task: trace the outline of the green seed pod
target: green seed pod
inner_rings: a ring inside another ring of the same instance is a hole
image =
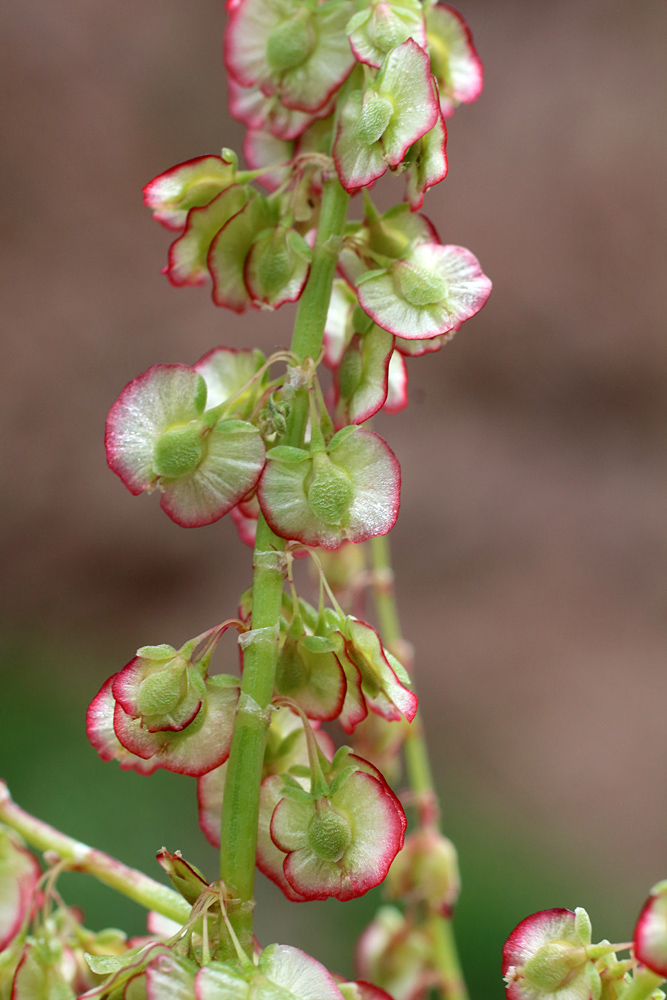
[[[354,496],[353,488],[349,476],[342,468],[333,464],[327,455],[323,453],[314,455],[313,464],[313,477],[307,489],[307,496],[308,502],[315,515],[328,525],[340,525],[345,519],[350,509]]]
[[[309,15],[305,10],[299,13],[272,30],[268,37],[266,51],[267,60],[271,68],[276,72],[280,72],[295,68],[303,63],[311,53],[313,46],[312,30],[309,25]]]
[[[359,348],[358,337],[356,337],[345,352],[338,371],[338,387],[341,395],[346,398],[351,397],[361,382],[363,362],[361,352]]]
[[[544,945],[523,965],[522,972],[523,977],[532,985],[545,992],[554,992],[565,986],[587,962],[585,949],[574,947],[571,942],[563,941],[555,941]]]
[[[364,96],[360,113],[355,128],[356,134],[363,143],[370,145],[380,139],[388,126],[394,111],[393,104],[387,98],[381,97],[374,91],[368,91]]]
[[[410,264],[405,261],[400,261],[392,267],[393,280],[397,293],[411,305],[419,307],[438,304],[447,296],[447,285],[444,279],[436,273],[416,264]]]
[[[141,716],[165,715],[173,711],[179,703],[185,692],[186,683],[185,664],[177,662],[153,673],[149,673],[140,685],[137,695],[137,707]]]
[[[163,432],[155,442],[153,460],[153,467],[156,474],[161,477],[172,479],[187,475],[195,470],[199,465],[204,455],[204,449],[201,425],[194,421],[188,424],[174,426]]]
[[[340,813],[330,807],[324,807],[317,810],[308,828],[307,839],[309,845],[317,856],[324,861],[336,862],[340,860],[352,842],[352,831],[348,820]]]

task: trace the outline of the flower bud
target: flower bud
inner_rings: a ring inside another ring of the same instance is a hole
[[[457,853],[452,842],[433,829],[417,830],[408,837],[403,848],[394,861],[387,877],[387,893],[389,898],[402,899],[409,903],[422,902],[446,916],[450,916],[460,890],[460,880]]]
[[[396,1000],[411,1000],[422,995],[426,987],[430,984],[433,971],[433,944],[426,931],[414,926],[394,906],[386,906],[379,909],[375,918],[360,937],[357,949],[358,972],[363,979],[370,980],[388,992]]]

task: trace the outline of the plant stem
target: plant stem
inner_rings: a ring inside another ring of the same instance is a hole
[[[372,539],[370,544],[373,562],[374,578],[374,597],[383,643],[401,660],[405,659],[406,647],[402,634],[394,589],[389,540],[387,536],[379,536]],[[421,827],[438,826],[439,807],[433,781],[421,717],[418,713],[407,732],[404,746],[407,772]],[[427,918],[434,946],[434,960],[439,973],[442,996],[448,1000],[467,1000],[467,992],[456,947],[451,918],[432,911]]]
[[[71,862],[71,868],[91,874],[101,882],[120,892],[145,907],[182,924],[189,918],[191,907],[178,893],[154,880],[140,871],[131,868],[103,852],[90,847],[68,836],[26,812],[13,801],[5,783],[0,780],[0,821],[19,833],[29,844],[40,851],[53,851],[62,859]]]
[[[664,977],[657,975],[644,966],[640,966],[634,973],[631,982],[621,994],[619,1000],[647,1000],[655,990],[659,988],[664,981]]]
[[[252,953],[254,877],[260,789],[265,745],[278,651],[278,633],[285,568],[280,556],[285,550],[285,541],[274,535],[260,513],[255,548],[253,583],[252,631],[245,649],[241,693],[227,769],[221,824],[221,876],[239,903],[229,909],[229,918],[241,945],[248,954]],[[349,197],[335,177],[325,181],[320,218],[309,277],[298,307],[291,349],[302,361],[309,357],[317,361],[322,345],[324,329],[346,216]],[[308,392],[300,388],[294,396],[283,443],[299,446],[302,442],[308,413]]]
[[[429,917],[429,923],[434,945],[434,955],[436,964],[440,977],[442,994],[450,1000],[468,1000],[467,990],[458,955],[454,934],[452,919],[443,917],[439,914],[433,912]]]

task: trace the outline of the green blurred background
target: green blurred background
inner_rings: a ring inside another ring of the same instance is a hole
[[[662,0],[629,5],[621,0],[471,0],[462,5],[486,68],[486,92],[449,121],[450,174],[424,203],[443,241],[470,247],[495,283],[490,302],[441,353],[410,362],[409,410],[377,424],[398,455],[403,469],[402,510],[392,538],[405,631],[416,647],[418,680],[447,832],[459,847],[464,884],[455,924],[474,1000],[503,996],[499,971],[501,943],[520,918],[541,907],[586,905],[598,936],[626,940],[649,886],[667,874],[666,486],[667,342],[665,337],[667,8]],[[0,771],[20,804],[63,829],[157,875],[155,850],[179,848],[214,878],[217,861],[197,830],[194,781],[160,772],[146,779],[101,762],[85,739],[84,710],[103,681],[145,643],[180,643],[232,613],[249,580],[250,561],[229,520],[190,533],[169,522],[152,498],[133,499],[106,467],[102,444],[105,414],[124,384],[155,361],[193,362],[215,344],[271,348],[288,343],[293,309],[237,317],[213,308],[206,290],[171,289],[160,274],[169,238],[141,205],[140,189],[152,177],[181,160],[242,143],[242,130],[226,113],[221,39],[225,16],[221,0],[27,0],[0,8],[4,40],[0,268],[4,324],[0,393],[2,508],[0,523]],[[257,914],[260,939],[296,943],[348,974],[352,944],[381,894],[348,904],[289,904],[262,879]],[[85,907],[91,925],[117,924],[139,932],[143,914],[83,877],[68,876],[67,898]],[[401,180],[375,188],[383,205],[402,197]],[[229,669],[237,661],[231,640],[219,661]]]

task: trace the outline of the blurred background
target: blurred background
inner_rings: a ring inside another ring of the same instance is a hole
[[[667,606],[664,436],[667,413],[667,343],[664,336],[667,9],[661,0],[630,4],[617,0],[467,0],[463,8],[486,68],[486,90],[476,105],[459,109],[449,124],[450,174],[424,203],[444,242],[468,245],[495,283],[490,303],[441,353],[410,361],[409,410],[378,422],[404,468],[401,516],[392,535],[404,629],[416,646],[419,689],[443,806],[444,828],[459,846],[464,881],[456,929],[473,997],[501,998],[500,949],[511,928],[530,911],[553,906],[588,907],[597,937],[626,940],[650,885],[667,875]],[[2,7],[4,115],[1,276],[5,330],[0,395],[2,435],[0,770],[18,802],[58,826],[156,875],[155,850],[179,848],[214,878],[217,861],[196,826],[194,781],[161,772],[147,779],[100,762],[84,736],[84,710],[104,679],[145,643],[179,643],[234,612],[238,593],[249,584],[250,560],[229,519],[196,531],[182,530],[159,512],[156,497],[133,499],[106,467],[102,439],[106,412],[125,383],[156,361],[192,363],[215,344],[271,348],[288,343],[293,311],[236,316],[214,308],[205,289],[172,289],[160,273],[170,238],[141,205],[141,188],[152,176],[189,157],[241,145],[242,129],[227,116],[220,42],[225,18],[220,0],[23,1]],[[352,942],[378,904],[379,890],[355,904],[289,904],[262,879],[258,916],[259,938],[297,944],[349,975]],[[90,925],[119,924],[138,932],[144,915],[82,877],[69,876],[68,899],[86,907]],[[382,197],[400,200],[399,180]],[[223,654],[235,663],[231,639]]]

